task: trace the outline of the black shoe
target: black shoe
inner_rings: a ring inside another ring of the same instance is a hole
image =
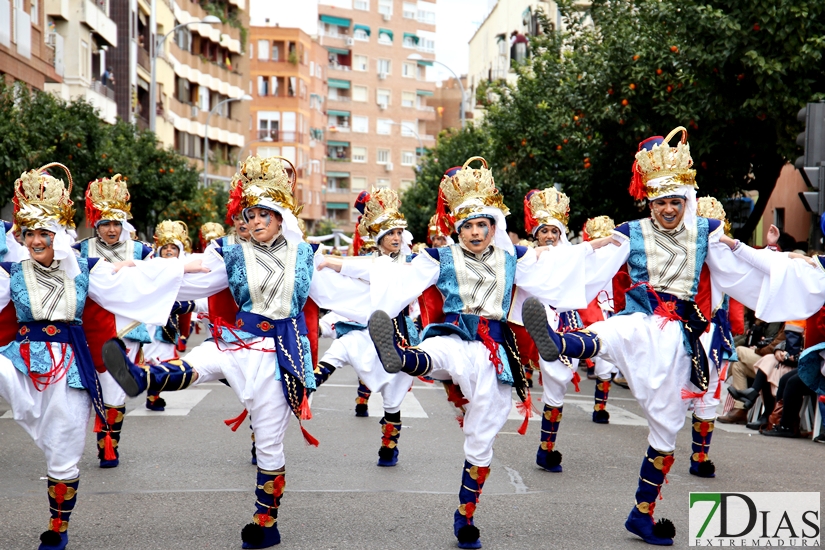
[[[402,370],[403,365],[403,361],[396,349],[394,341],[394,328],[392,320],[385,312],[378,310],[371,315],[368,325],[368,330],[384,369],[387,373],[396,373]]]
[[[798,436],[793,429],[786,428],[780,424],[776,424],[771,430],[765,430],[760,432],[762,435],[775,437],[796,438],[800,437]]]
[[[753,407],[754,404],[759,395],[759,390],[752,388],[743,391],[729,386],[728,392],[734,399],[743,403],[745,409],[748,410]]]
[[[553,330],[551,331],[547,322],[547,314],[544,306],[538,299],[531,297],[526,300],[522,308],[522,319],[525,327],[530,335],[533,339],[540,356],[546,361],[551,362],[557,360],[559,356],[559,346],[555,341],[558,337]]]
[[[821,432],[817,437],[813,439],[814,442],[819,443],[825,443],[825,432]]]
[[[746,424],[746,428],[757,431],[767,424],[769,417],[768,415],[764,415],[760,417],[755,421]]]

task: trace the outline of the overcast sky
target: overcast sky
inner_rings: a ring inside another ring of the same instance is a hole
[[[489,10],[488,5],[495,3],[490,0],[437,0],[436,43],[436,59],[450,67],[459,75],[465,74],[468,69],[468,60],[469,52],[468,41],[481,23]],[[448,72],[436,65],[436,80],[446,79],[450,76]]]

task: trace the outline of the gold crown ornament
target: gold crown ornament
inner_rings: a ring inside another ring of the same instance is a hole
[[[200,235],[203,245],[207,245],[214,240],[225,236],[226,234],[224,227],[220,224],[215,222],[205,222],[200,229]]]
[[[86,200],[85,212],[88,226],[93,227],[101,220],[108,220],[124,222],[132,218],[129,201],[130,197],[126,182],[122,178],[121,174],[117,174],[110,178],[97,179],[89,183],[85,194]]]
[[[702,197],[697,200],[697,215],[701,217],[723,221],[725,234],[731,235],[731,225],[726,217],[726,213],[722,204],[714,197],[706,196],[708,197]]]
[[[188,232],[188,227],[185,222],[177,220],[164,220],[157,225],[155,229],[154,240],[155,251],[160,251],[165,245],[181,243],[184,247],[185,252],[192,252],[192,244]]]
[[[446,224],[440,222],[440,218],[438,213],[435,213],[430,219],[428,223],[428,233],[427,238],[428,242],[432,243],[432,239],[436,237],[449,237],[452,233],[448,219]]]
[[[504,203],[495,184],[492,173],[485,158],[476,156],[467,160],[462,167],[452,176],[446,175],[441,179],[439,195],[439,208],[438,213],[443,210],[443,201],[449,207],[453,222],[465,219],[473,214],[480,213],[484,207],[491,207],[500,209],[505,216],[509,214],[509,210]],[[482,168],[475,169],[470,167],[470,163],[477,160],[482,163]]]
[[[533,190],[529,192],[525,198],[524,204],[525,224],[525,230],[532,234],[540,227],[549,223],[551,219],[558,220],[566,229],[569,221],[570,202],[568,196],[552,187],[541,190]]]
[[[240,206],[241,210],[268,203],[285,208],[293,213],[297,218],[304,205],[298,205],[295,200],[294,195],[296,179],[296,171],[293,164],[286,158],[278,156],[263,158],[250,155],[240,168],[238,185],[241,191]],[[291,170],[291,175],[287,170],[286,163]]]
[[[73,217],[75,212],[71,198],[72,178],[67,167],[59,163],[49,163],[36,170],[25,171],[14,183],[14,222],[18,229],[44,229],[52,231],[53,223],[68,229],[75,228]],[[63,180],[54,177],[48,173],[47,168],[58,167],[64,170],[67,176],[69,184],[68,189],[64,186]]]
[[[370,237],[376,240],[379,234],[396,228],[407,229],[407,222],[404,216],[400,211],[401,202],[396,191],[388,188],[373,188],[365,204],[363,214],[359,222],[359,227],[362,231],[362,237]]]
[[[613,231],[615,228],[615,222],[608,216],[598,216],[587,220],[584,227],[584,240],[586,241],[598,239],[611,236]]]
[[[664,196],[682,186],[690,186],[698,188],[695,181],[696,171],[692,169],[693,163],[690,153],[690,148],[687,142],[687,130],[680,126],[673,130],[664,138],[657,136],[650,138],[640,143],[633,167],[633,176],[630,188],[631,195],[638,200]],[[671,147],[669,141],[681,131],[681,138],[675,147]]]

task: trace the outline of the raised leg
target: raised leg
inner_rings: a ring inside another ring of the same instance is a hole
[[[585,330],[557,333],[548,326],[545,306],[536,298],[530,298],[525,301],[522,312],[524,324],[535,343],[540,355],[545,361],[556,361],[561,354],[571,358],[588,359],[595,357],[600,350],[600,340],[596,334]]]
[[[369,333],[384,368],[388,373],[395,373],[402,371],[414,377],[425,376],[429,374],[433,368],[430,356],[425,352],[416,348],[403,346],[397,336],[393,320],[384,312],[379,310],[373,313],[369,321]]]

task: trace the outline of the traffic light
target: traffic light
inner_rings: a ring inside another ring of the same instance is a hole
[[[812,192],[801,192],[800,197],[807,210],[817,214],[825,214],[825,168],[823,164],[825,160],[825,102],[809,103],[799,111],[797,117],[800,122],[805,122],[805,130],[799,134],[796,141],[798,145],[804,148],[804,155],[797,158],[795,165],[808,185],[817,190]]]

